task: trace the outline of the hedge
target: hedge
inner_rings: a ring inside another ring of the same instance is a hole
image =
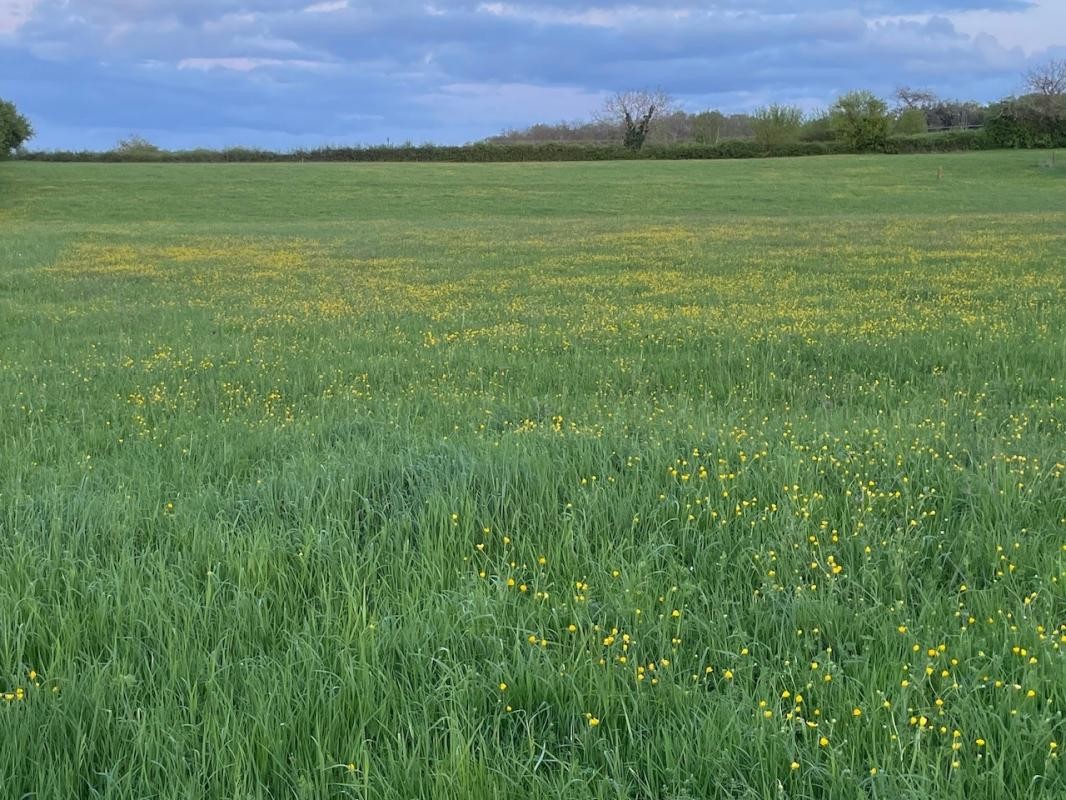
[[[853,152],[842,142],[795,142],[768,147],[749,140],[726,140],[714,145],[690,143],[646,146],[637,152],[616,144],[546,143],[487,144],[483,143],[459,146],[413,145],[357,147],[330,147],[282,152],[245,148],[231,148],[220,150],[155,151],[125,152],[62,151],[20,152],[17,158],[28,161],[75,162],[201,163],[384,162],[465,162],[469,163],[640,160],[704,160],[835,155]],[[1015,141],[1005,145],[1002,138],[991,136],[984,130],[963,130],[908,136],[891,136],[881,152],[895,154],[932,153],[991,149],[1018,145]],[[1020,146],[1066,146],[1066,140],[1033,137]]]
[[[71,151],[23,152],[18,158],[29,161],[174,163],[235,162],[514,162],[640,160],[723,159],[783,156],[823,155],[846,152],[836,143],[811,143],[799,142],[768,149],[748,140],[727,140],[714,146],[691,143],[668,145],[649,145],[638,151],[610,144],[543,143],[531,144],[479,144],[460,146],[404,146],[336,147],[280,152],[243,148],[215,150],[163,151]]]
[[[995,147],[1010,148],[1049,148],[1066,147],[1066,101],[1056,100],[1052,109],[1042,109],[1035,106],[1036,101],[1032,97],[1002,102],[994,107],[985,127],[985,134]]]
[[[894,154],[935,153],[997,149],[996,144],[981,130],[960,130],[944,132],[894,136],[889,138],[886,144],[885,152]]]

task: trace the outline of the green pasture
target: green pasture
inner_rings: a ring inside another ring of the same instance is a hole
[[[0,164],[0,796],[17,800],[513,798],[884,800],[1066,797],[1066,168],[1031,151],[927,156],[856,156],[748,161],[463,165],[152,165]]]

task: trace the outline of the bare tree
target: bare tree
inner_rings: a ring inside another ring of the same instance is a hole
[[[921,89],[916,89],[905,86],[901,86],[894,92],[894,97],[897,102],[897,107],[903,110],[917,109],[921,110],[925,110],[935,105],[938,101],[937,95],[932,91]]]
[[[600,115],[601,120],[611,121],[622,126],[624,133],[624,143],[627,148],[638,150],[643,146],[650,130],[654,118],[658,115],[666,116],[671,113],[672,100],[662,89],[654,90],[632,90],[617,93],[606,100]]]
[[[1066,112],[1066,64],[1066,60],[1053,60],[1032,69],[1024,77],[1025,87],[1029,94],[1033,96],[1034,105],[1039,112],[1049,117],[1056,117]]]
[[[1049,97],[1056,97],[1066,94],[1066,60],[1053,60],[1031,70],[1025,76],[1025,86],[1029,93]]]

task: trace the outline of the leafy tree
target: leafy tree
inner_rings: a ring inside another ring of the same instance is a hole
[[[641,150],[649,134],[653,120],[657,114],[666,115],[670,113],[672,104],[670,97],[661,90],[633,90],[617,93],[606,100],[600,117],[605,120],[611,120],[622,126],[624,146],[633,150]]]
[[[804,123],[799,135],[800,141],[813,142],[823,142],[834,141],[839,137],[833,126],[832,118],[829,112],[824,110],[809,115]]]
[[[803,125],[804,117],[803,111],[797,107],[774,104],[757,110],[752,116],[752,127],[755,140],[759,145],[769,148],[797,141]]]
[[[719,143],[726,120],[725,115],[716,110],[708,110],[695,115],[692,119],[693,140],[701,144],[715,145]]]
[[[832,125],[842,140],[859,152],[880,150],[884,148],[889,132],[891,120],[886,102],[869,91],[853,91],[840,97],[830,110]]]
[[[927,124],[931,130],[942,130],[956,128],[969,128],[981,126],[985,122],[987,110],[983,105],[970,101],[946,100],[938,100],[933,104],[925,109]]]
[[[928,130],[926,111],[920,108],[907,108],[899,112],[896,119],[894,127],[894,133],[902,135],[914,135],[926,133]]]
[[[0,157],[6,157],[12,151],[20,147],[34,135],[33,129],[28,119],[19,113],[13,103],[0,99]]]

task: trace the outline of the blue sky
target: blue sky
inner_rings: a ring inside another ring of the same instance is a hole
[[[1066,0],[718,0],[662,3],[565,0],[0,0],[0,97],[13,100],[37,125],[37,148],[103,148],[134,132],[167,147],[248,145],[278,148],[405,141],[465,142],[538,121],[573,120],[590,116],[612,90],[661,85],[687,109],[747,110],[769,102],[795,103],[809,109],[825,106],[840,92],[863,87],[887,94],[899,84],[927,87],[954,98],[990,100],[1018,91],[1023,70],[1050,57],[1066,57]]]

